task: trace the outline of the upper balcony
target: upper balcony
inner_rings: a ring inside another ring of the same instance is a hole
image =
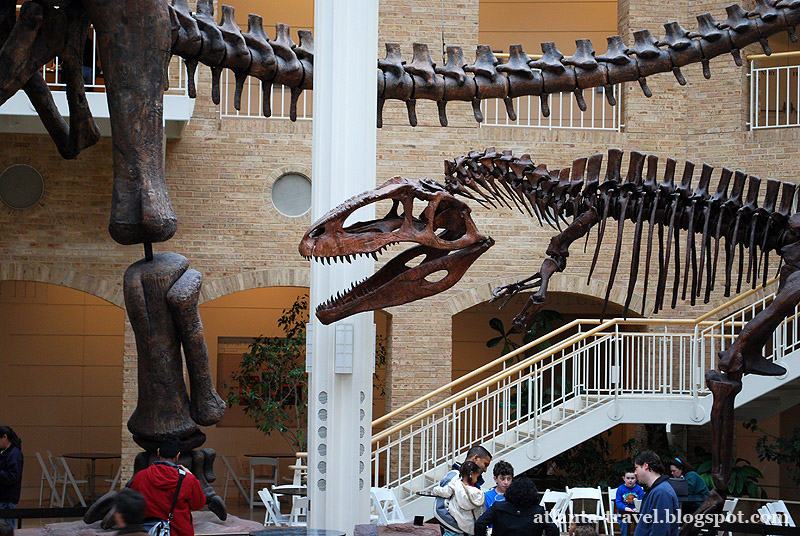
[[[181,59],[175,56],[170,63],[169,77],[170,87],[164,96],[164,109],[165,131],[167,138],[179,138],[185,126],[191,119],[195,103],[188,95],[187,88],[186,70]],[[86,96],[92,114],[103,136],[111,136],[110,118],[103,77],[94,40],[96,36],[91,28],[86,41],[84,56],[84,81],[86,89]],[[9,133],[48,134],[27,95],[23,91],[19,91],[0,106],[0,132]],[[42,68],[42,75],[52,92],[54,101],[59,111],[66,119],[69,113],[61,60],[57,57]]]

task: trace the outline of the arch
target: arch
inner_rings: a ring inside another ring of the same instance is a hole
[[[584,276],[568,274],[557,274],[549,281],[548,292],[561,292],[581,294],[604,300],[607,288],[607,284],[604,280],[594,279],[587,285]],[[478,304],[488,301],[492,298],[492,290],[498,286],[509,283],[508,281],[494,282],[476,284],[449,298],[445,303],[452,315],[456,314]],[[612,289],[609,299],[610,302],[621,305],[625,303],[627,296],[627,287],[620,285],[615,285]],[[630,307],[631,311],[642,311],[642,295],[635,291],[632,298]],[[654,303],[652,298],[648,298],[646,310],[652,310]]]
[[[295,268],[281,268],[243,272],[222,278],[210,280],[204,280],[200,296],[200,303],[204,303],[232,293],[258,288],[275,287],[310,287],[310,268],[301,269]]]
[[[102,299],[124,309],[124,302],[121,276],[116,283],[105,278],[92,275],[67,268],[63,268],[45,264],[22,263],[12,262],[1,262],[0,267],[0,280],[9,280],[28,281],[53,284],[79,290]]]

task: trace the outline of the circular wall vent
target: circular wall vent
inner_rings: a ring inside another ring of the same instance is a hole
[[[310,210],[311,206],[311,182],[306,176],[299,173],[292,172],[280,176],[274,183],[271,189],[271,200],[276,209],[282,214],[289,217],[297,217],[302,216]]]
[[[28,209],[36,205],[42,197],[44,190],[44,181],[42,175],[34,168],[25,164],[16,164],[8,167],[0,175],[0,199],[9,207],[20,210]]]

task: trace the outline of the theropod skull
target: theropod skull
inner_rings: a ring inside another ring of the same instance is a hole
[[[418,244],[397,255],[372,276],[356,284],[348,291],[330,299],[317,308],[316,315],[323,324],[328,324],[356,313],[399,305],[437,294],[453,286],[481,254],[495,243],[492,239],[479,233],[471,217],[469,206],[449,193],[442,185],[427,179],[416,181],[396,176],[374,189],[349,199],[315,222],[305,234],[299,247],[301,256],[327,262],[350,260],[353,256],[370,255],[377,260],[377,254],[392,245],[403,242]],[[345,225],[347,219],[356,209],[385,200],[392,200],[392,207],[382,219]],[[426,202],[426,206],[418,214],[414,213],[414,200]],[[421,261],[416,265],[411,262],[420,257]]]

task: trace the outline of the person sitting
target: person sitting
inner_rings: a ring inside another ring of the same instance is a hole
[[[512,465],[506,461],[500,460],[495,465],[493,469],[493,474],[496,486],[485,493],[485,506],[488,510],[494,502],[505,500],[504,495],[512,481],[514,474],[514,470]]]
[[[468,534],[474,534],[474,522],[483,513],[485,501],[483,492],[475,485],[482,472],[474,462],[466,461],[460,466],[460,479],[452,479],[444,486],[435,486],[432,491],[436,496],[450,499],[447,506],[450,514],[456,522],[461,533]]]
[[[500,536],[559,536],[559,530],[556,525],[552,523],[544,508],[539,503],[539,495],[535,485],[530,479],[523,477],[514,478],[506,491],[504,501],[495,501],[492,506],[475,522],[475,536],[486,536],[488,527],[492,526],[492,534]]]
[[[705,500],[708,496],[710,492],[706,484],[700,475],[693,470],[689,464],[676,457],[670,464],[671,474],[673,478],[685,478],[687,486],[687,492],[685,500],[681,504],[683,512],[689,514],[695,512]]]

